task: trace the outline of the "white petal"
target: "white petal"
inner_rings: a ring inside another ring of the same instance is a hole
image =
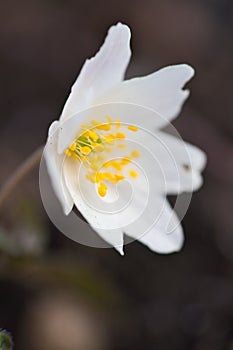
[[[60,120],[63,121],[74,114],[91,106],[93,100],[107,91],[123,80],[124,75],[130,59],[131,53],[129,44],[131,35],[129,27],[120,23],[111,27],[103,45],[97,54],[92,58],[86,61],[77,79],[72,87],[71,92],[62,112]]]
[[[194,146],[183,141],[183,140],[163,132],[158,132],[157,137],[159,141],[164,147],[159,157],[164,172],[166,184],[167,192],[169,194],[173,194],[198,190],[201,186],[203,182],[202,177],[200,173],[205,166],[206,162],[206,156],[203,151]],[[157,145],[156,148],[152,147],[153,150],[159,152],[159,148]]]
[[[154,225],[148,232],[139,236],[136,227],[136,223],[130,227],[125,229],[125,233],[129,236],[136,239],[150,248],[152,251],[165,254],[175,252],[180,250],[183,244],[184,239],[183,235],[183,231],[179,221],[175,213],[171,209],[167,202],[163,207],[162,212],[158,220]],[[170,231],[172,227],[172,232]]]
[[[124,236],[122,230],[104,230],[93,228],[103,240],[113,247],[123,256],[124,254],[123,245],[124,247]]]
[[[101,221],[106,220],[111,220],[111,216],[109,217],[108,213],[105,215],[94,208],[88,205],[80,189],[80,184],[78,180],[78,164],[70,159],[66,159],[64,166],[64,175],[66,183],[72,197],[77,208],[83,216],[89,223],[98,234],[103,239],[109,244],[115,248],[123,256],[123,233],[121,229],[110,229],[111,225],[109,223],[109,229],[107,230],[100,228]],[[87,186],[91,186],[93,185],[86,180],[85,183],[82,183],[83,187]]]
[[[173,120],[179,113],[184,102],[189,94],[189,90],[183,90],[184,85],[191,79],[194,74],[194,69],[188,65],[184,64],[169,66],[144,77],[136,78],[124,81],[103,96],[97,99],[96,103],[122,102],[140,105],[152,109],[160,114],[162,118],[158,118],[155,127],[160,128],[167,124],[167,122]]]
[[[54,191],[62,206],[64,212],[67,216],[72,209],[73,205],[73,201],[69,193],[63,180],[63,169],[62,171],[63,166],[64,156],[57,154],[57,129],[59,125],[59,121],[54,121],[51,125],[49,129],[49,133],[47,142],[44,151],[44,155],[48,171]]]
[[[206,165],[206,155],[202,150],[195,146],[188,143],[177,137],[175,137],[167,133],[163,132],[159,132],[158,134],[161,141],[165,143],[169,149],[174,155],[177,160],[182,164],[186,164],[186,162],[194,169],[201,172],[205,167]]]

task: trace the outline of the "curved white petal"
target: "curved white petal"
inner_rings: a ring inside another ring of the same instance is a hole
[[[122,230],[118,229],[119,230],[104,230],[93,228],[103,240],[113,247],[123,256],[124,254],[123,245],[124,247],[124,236]]]
[[[122,82],[104,95],[99,97],[96,101],[97,104],[113,102],[122,102],[140,105],[152,109],[160,114],[163,118],[159,118],[155,124],[155,127],[160,128],[166,125],[168,121],[173,120],[179,113],[184,102],[189,94],[189,90],[183,90],[184,85],[191,79],[194,74],[194,69],[186,64],[180,64],[166,67],[144,77],[135,78]]]
[[[139,236],[138,233],[138,227],[135,231],[137,223],[127,228],[123,231],[129,236],[139,241],[149,247],[152,251],[165,254],[174,252],[179,251],[182,247],[184,239],[183,231],[178,218],[172,210],[170,206],[167,201],[163,207],[161,214],[159,218],[153,226],[146,233]],[[172,227],[172,233],[170,231]]]
[[[115,248],[121,255],[124,255],[123,248],[123,233],[121,228],[117,229],[101,229],[101,221],[106,220],[110,220],[109,228],[111,225],[111,217],[107,214],[102,213],[88,205],[84,197],[80,188],[80,183],[78,179],[78,164],[69,159],[65,160],[63,170],[66,184],[77,208],[83,216],[89,223],[98,234],[103,239],[109,244]],[[81,184],[84,188],[88,186],[92,186],[93,185],[86,180],[86,183]]]
[[[63,121],[74,114],[91,106],[94,99],[103,94],[120,82],[122,81],[131,56],[130,44],[130,38],[131,34],[128,26],[119,23],[116,25],[111,27],[103,45],[97,54],[92,58],[86,61],[77,79],[72,87],[71,92],[62,112],[60,120]]]
[[[159,132],[158,134],[161,141],[165,143],[169,149],[174,155],[177,160],[182,164],[190,165],[191,168],[201,172],[205,167],[206,165],[206,155],[202,150],[195,146],[188,143],[177,137],[176,137],[164,132]]]
[[[48,138],[47,143],[44,150],[44,155],[48,171],[54,191],[62,206],[64,212],[67,216],[72,209],[74,203],[67,189],[63,179],[63,169],[62,171],[63,166],[64,156],[57,153],[57,132],[59,124],[59,121],[54,121],[51,125],[49,129]]]
[[[167,193],[170,194],[177,194],[175,193],[194,191],[199,189],[203,183],[203,179],[200,173],[204,168],[206,164],[206,156],[204,152],[198,148],[178,138],[163,132],[159,132],[158,135],[160,141],[165,145],[167,149],[167,153],[171,156],[172,159],[169,164],[168,162],[164,162],[167,157],[161,157],[161,160],[163,163],[163,167],[166,177]]]

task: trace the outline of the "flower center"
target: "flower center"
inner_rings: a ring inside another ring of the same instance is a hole
[[[138,128],[135,125],[123,126],[120,120],[114,121],[110,117],[106,117],[107,123],[102,123],[96,120],[91,120],[90,125],[86,124],[81,126],[81,131],[69,147],[65,151],[66,155],[78,161],[83,162],[87,170],[86,175],[87,180],[95,184],[98,184],[98,194],[102,197],[106,196],[109,184],[116,184],[120,181],[124,180],[126,176],[126,168],[132,161],[132,159],[140,157],[140,153],[136,150],[134,150],[120,158],[107,161],[105,155],[112,152],[113,148],[120,150],[124,150],[126,147],[126,136],[123,129],[124,127],[133,132],[137,132]],[[138,175],[137,171],[133,169],[129,169],[128,174],[131,178],[135,179]]]

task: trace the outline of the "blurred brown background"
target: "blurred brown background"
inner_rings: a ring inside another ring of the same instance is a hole
[[[1,167],[0,178],[1,184],[34,149],[45,142],[49,123],[59,115],[72,83],[86,58],[92,56],[100,46],[110,25],[120,21],[126,23],[131,27],[133,56],[127,75],[129,77],[146,74],[169,64],[187,62],[196,68],[196,76],[189,85],[192,93],[175,125],[185,140],[192,142],[206,151],[208,155],[208,164],[205,174],[205,186],[194,195],[188,212],[183,222],[186,236],[186,244],[180,253],[167,256],[156,255],[137,242],[125,247],[126,256],[122,258],[112,249],[94,249],[79,245],[65,237],[50,223],[41,203],[38,187],[38,170],[34,171],[16,190],[1,209],[0,238],[0,326],[13,333],[16,350],[83,350],[104,349],[209,350],[233,350],[233,199],[233,167],[232,64],[233,4],[232,0],[127,0],[123,1],[41,0],[11,0],[0,3],[0,64],[1,108],[0,151]]]

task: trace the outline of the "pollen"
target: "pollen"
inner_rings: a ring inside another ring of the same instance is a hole
[[[128,170],[127,168],[132,161],[132,159],[140,157],[140,153],[136,150],[133,150],[129,155],[125,151],[127,148],[127,143],[126,134],[127,128],[131,131],[138,131],[137,127],[133,125],[128,126],[124,126],[120,120],[114,121],[110,116],[106,116],[104,122],[93,119],[88,123],[81,125],[80,132],[70,145],[65,151],[66,155],[76,161],[83,163],[86,179],[97,186],[97,191],[100,197],[105,197],[110,185],[115,185],[129,177],[136,178],[139,174],[134,170]],[[118,150],[118,156],[114,159],[109,160],[109,153],[115,150]]]

